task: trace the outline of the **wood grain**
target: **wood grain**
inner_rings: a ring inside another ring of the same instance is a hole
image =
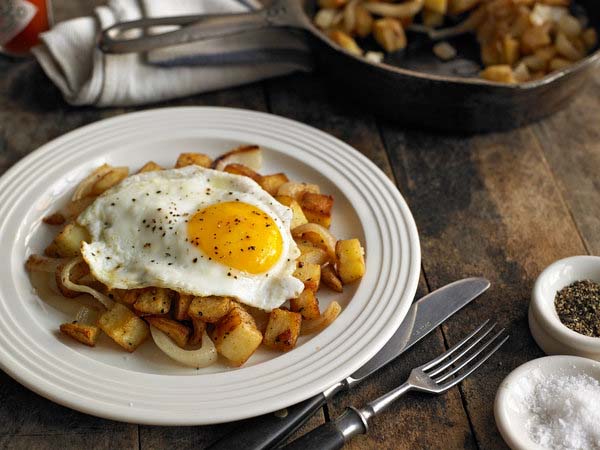
[[[463,276],[481,275],[490,279],[493,285],[487,294],[451,318],[443,328],[448,344],[452,344],[485,319],[497,320],[511,335],[511,341],[473,376],[461,385],[464,400],[480,449],[506,448],[496,430],[492,412],[494,396],[500,381],[513,369],[526,361],[543,355],[529,334],[526,315],[532,283],[543,267],[558,258],[585,250],[531,129],[527,128],[509,133],[467,137],[437,135],[416,131],[402,132],[392,125],[384,125],[383,134],[394,168],[404,172],[401,188],[405,194],[415,216],[421,237],[424,269],[431,289]]]
[[[376,122],[373,118],[345,102],[331,102],[327,89],[320,78],[303,75],[298,75],[287,79],[269,82],[268,96],[271,110],[275,113],[309,124],[340,138],[373,160],[388,176],[392,176],[391,166],[383,145]],[[448,396],[425,402],[418,396],[412,396],[393,406],[392,410],[375,419],[370,433],[351,442],[347,447],[351,449],[396,449],[433,448],[440,443],[439,438],[440,433],[445,433],[443,444],[447,449],[475,448],[458,390],[454,389]],[[329,408],[332,415],[337,417],[348,404],[361,405],[403,382],[413,366],[421,364],[445,349],[442,334],[438,331],[419,345],[420,351],[416,350],[363,382],[355,391],[335,397]],[[422,276],[418,296],[427,292],[427,287]],[[422,433],[422,423],[427,423],[428,433]]]

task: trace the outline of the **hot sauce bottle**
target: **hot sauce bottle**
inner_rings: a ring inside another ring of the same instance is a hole
[[[28,54],[31,48],[39,43],[39,34],[49,29],[51,21],[50,18],[51,11],[49,0],[0,0],[0,51],[13,55],[19,56],[23,56]]]

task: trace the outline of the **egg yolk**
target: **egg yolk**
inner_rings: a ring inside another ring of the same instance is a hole
[[[278,260],[282,254],[283,241],[280,231],[271,217],[253,205],[241,202],[225,202],[212,205],[195,213],[189,221],[187,230],[189,242],[201,249],[211,259],[233,268],[253,274],[261,273],[270,269]]]

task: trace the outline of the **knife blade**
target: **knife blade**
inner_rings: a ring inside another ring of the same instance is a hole
[[[371,359],[346,379],[337,383],[320,394],[285,409],[283,413],[278,414],[272,413],[243,421],[238,428],[233,430],[207,448],[214,450],[228,450],[235,448],[258,450],[265,450],[273,447],[287,438],[304,423],[327,401],[340,391],[349,389],[393,360],[416,343],[452,315],[488,289],[490,285],[489,281],[483,278],[467,278],[449,284],[425,296],[413,303],[401,325],[385,346]]]

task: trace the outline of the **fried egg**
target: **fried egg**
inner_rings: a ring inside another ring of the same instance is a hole
[[[82,244],[82,254],[92,273],[98,280],[111,288],[130,289],[152,286],[169,288],[179,292],[200,296],[232,296],[246,304],[267,310],[280,306],[285,300],[296,297],[303,291],[303,283],[292,276],[300,252],[290,233],[292,211],[275,200],[254,181],[246,177],[189,165],[185,168],[144,173],[131,176],[100,196],[78,217],[77,222],[88,230],[92,242]]]

